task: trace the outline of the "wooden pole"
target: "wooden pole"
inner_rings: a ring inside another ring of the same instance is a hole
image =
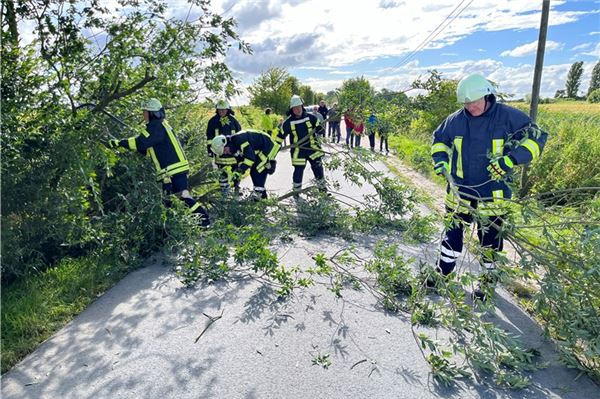
[[[543,0],[541,19],[538,42],[536,61],[532,90],[530,109],[529,115],[533,122],[535,123],[537,116],[539,97],[544,57],[548,23],[550,0]],[[528,171],[528,165],[524,165],[521,175],[521,184],[520,197],[526,196],[529,190]]]

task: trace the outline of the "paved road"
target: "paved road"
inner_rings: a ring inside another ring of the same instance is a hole
[[[383,312],[369,293],[346,290],[343,299],[336,300],[324,285],[318,284],[284,302],[278,301],[271,287],[243,274],[232,277],[229,281],[187,289],[180,284],[160,256],[148,260],[146,267],[130,274],[2,378],[2,398],[248,398],[504,398],[600,398],[600,389],[585,377],[575,380],[577,373],[560,365],[551,345],[540,338],[541,330],[512,301],[505,292],[500,293],[496,322],[518,334],[529,344],[539,348],[550,367],[533,374],[534,385],[526,390],[513,392],[470,381],[450,390],[436,384],[411,335],[409,321],[404,317]],[[291,243],[278,247],[284,265],[310,265],[311,254],[318,252],[333,253],[348,243],[340,239],[324,238],[309,240],[298,238]],[[267,186],[281,193],[291,188],[289,153],[282,153],[276,174],[269,179]],[[420,246],[401,246],[408,255],[433,261],[436,243]],[[360,188],[344,183],[341,192],[358,199],[370,191],[369,187]],[[195,339],[209,320],[203,314],[222,317],[214,322],[196,344]],[[331,363],[328,369],[312,364],[315,358],[328,353]],[[367,237],[360,241],[366,256],[378,237]],[[312,174],[307,167],[305,182]],[[344,180],[329,172],[328,177]],[[394,241],[402,237],[385,237]]]

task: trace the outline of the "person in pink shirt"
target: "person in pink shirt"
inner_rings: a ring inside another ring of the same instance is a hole
[[[360,147],[361,137],[363,136],[364,132],[364,124],[361,120],[357,120],[354,125],[353,132],[355,140],[355,144],[351,147]]]
[[[344,119],[346,130],[346,146],[350,146],[353,142],[352,132],[354,128],[354,124],[350,115],[351,111],[352,110],[347,110],[344,114]]]

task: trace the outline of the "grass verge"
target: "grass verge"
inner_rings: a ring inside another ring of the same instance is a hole
[[[66,324],[98,297],[123,277],[132,267],[131,262],[127,264],[112,257],[90,257],[75,258],[65,258],[54,267],[42,273],[28,276],[2,289],[1,298],[2,303],[1,316],[1,372],[4,373],[37,347],[41,343]],[[134,266],[138,266],[141,262],[137,261]]]

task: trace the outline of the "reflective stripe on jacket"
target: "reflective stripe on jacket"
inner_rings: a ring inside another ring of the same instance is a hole
[[[459,192],[467,194],[466,198],[473,197],[499,202],[502,198],[510,198],[512,193],[506,182],[492,180],[487,168],[491,160],[508,154],[515,165],[526,164],[539,157],[547,139],[547,133],[543,131],[523,112],[504,104],[497,103],[494,96],[488,96],[488,108],[481,116],[473,117],[463,108],[450,115],[434,132],[431,152],[434,164],[444,161],[450,164],[451,174],[459,186]]]
[[[144,155],[148,154],[151,158],[157,172],[157,180],[162,180],[166,177],[172,176],[176,174],[189,171],[189,164],[181,146],[172,128],[166,120],[152,119],[146,124],[146,131],[139,136],[121,140],[120,145],[126,148],[137,151]]]

